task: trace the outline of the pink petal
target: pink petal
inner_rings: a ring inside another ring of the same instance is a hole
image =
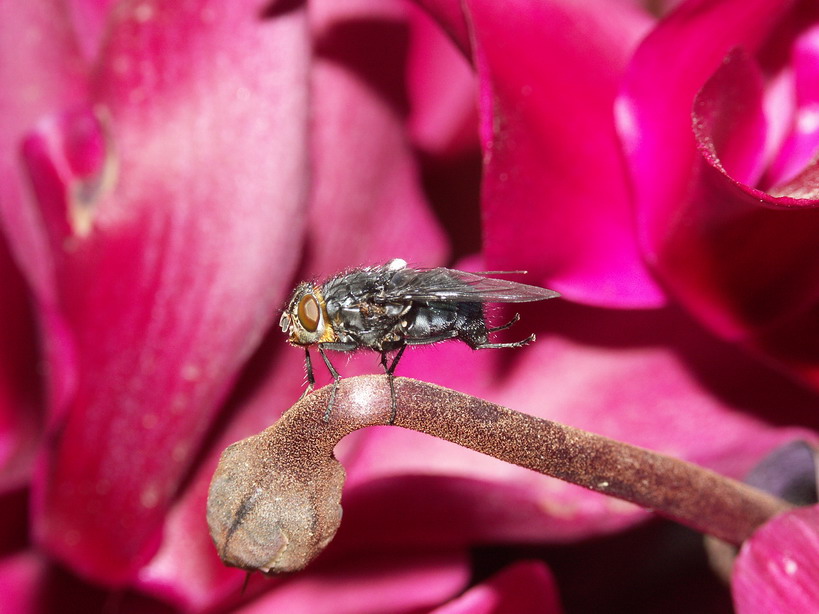
[[[621,102],[621,132],[628,143],[643,236],[649,253],[664,281],[694,313],[725,338],[743,342],[753,350],[784,363],[790,370],[816,385],[818,354],[804,339],[811,338],[819,306],[819,296],[815,290],[819,269],[813,239],[819,227],[816,203],[819,168],[813,163],[793,180],[766,193],[754,186],[760,175],[760,162],[767,156],[762,80],[753,58],[742,52],[733,52],[720,65],[716,64],[736,44],[755,51],[761,38],[778,25],[779,46],[788,44],[789,24],[779,11],[782,3],[743,3],[739,20],[726,16],[735,3],[725,2],[695,11],[695,4],[686,4],[658,27],[636,54]],[[664,84],[662,80],[674,72],[664,62],[679,47],[696,47],[694,58],[686,57],[685,78]],[[688,110],[681,101],[694,101],[694,140],[688,134]]]
[[[32,552],[28,552],[0,559],[0,592],[3,596],[3,612],[7,614],[28,614],[38,611],[38,605],[41,601],[42,596],[40,592],[42,588],[41,582],[47,568],[47,564],[43,558]]]
[[[68,0],[63,3],[65,6],[79,45],[82,50],[84,58],[87,62],[93,62],[100,51],[100,47],[104,35],[106,23],[110,16],[111,9],[116,6],[116,0]]]
[[[440,263],[445,251],[443,236],[423,197],[401,115],[379,93],[391,83],[404,60],[404,46],[378,35],[379,27],[404,27],[405,14],[396,7],[376,2],[359,2],[355,9],[332,2],[310,4],[319,53],[312,69],[314,104],[311,145],[314,155],[312,200],[307,230],[309,248],[302,276],[325,276],[351,265],[383,261],[399,255],[426,264]],[[160,551],[139,576],[139,588],[193,608],[210,607],[239,590],[245,576],[221,565],[208,535],[202,511],[208,487],[218,456],[227,445],[262,430],[299,397],[304,383],[303,352],[286,346],[284,336],[273,330],[265,348],[275,357],[274,365],[266,365],[264,384],[241,407],[198,471],[190,487],[171,511]],[[363,357],[360,365],[343,365],[344,376],[371,369],[376,363]],[[375,53],[393,59],[374,66],[368,61]],[[317,365],[316,373],[320,383],[328,377],[322,365]],[[360,28],[369,29],[374,36],[359,36]],[[368,75],[370,86],[361,81],[362,70]]]
[[[23,551],[0,559],[0,594],[2,594],[2,610],[4,614],[44,614],[55,611],[66,612],[94,612],[102,610],[111,597],[95,587],[82,583],[62,569],[56,566],[40,553],[32,551]],[[134,602],[126,596],[119,599],[118,606],[124,611],[138,612],[151,610],[128,608]]]
[[[227,598],[240,592],[245,579],[245,573],[225,566],[219,558],[209,535],[204,512],[208,488],[219,457],[224,448],[234,442],[259,432],[277,420],[283,411],[297,399],[304,383],[303,354],[282,347],[265,371],[257,374],[261,379],[261,385],[250,393],[227,427],[220,432],[207,457],[199,465],[194,479],[169,512],[161,546],[156,555],[140,572],[134,586],[140,590],[177,604],[187,610],[205,610],[216,606]]]
[[[0,279],[2,279],[0,303],[0,492],[21,486],[29,479],[35,450],[40,441],[43,424],[37,364],[36,332],[25,286],[19,271],[13,263],[4,240],[0,237]]]
[[[465,13],[463,3],[459,0],[416,0],[416,3],[435,17],[447,34],[464,53],[469,53],[472,46],[470,28],[468,17]]]
[[[646,15],[625,4],[521,1],[513,4],[476,1],[465,3],[466,18],[472,29],[472,57],[480,82],[481,129],[484,152],[483,215],[487,264],[494,269],[527,269],[535,280],[555,288],[573,300],[608,306],[658,306],[664,297],[643,266],[636,247],[626,171],[614,129],[612,109],[616,89],[632,49],[651,23]],[[451,17],[448,4],[443,3],[444,18]]]
[[[740,49],[734,49],[724,60],[722,65],[706,83],[695,99],[693,114],[694,134],[703,156],[737,182],[749,185],[756,184],[763,170],[766,132],[767,127],[763,110],[763,78],[760,70],[749,56]]]
[[[78,613],[107,611],[114,607],[120,612],[153,614],[170,611],[165,605],[136,594],[120,591],[113,593],[105,591],[94,585],[83,583],[63,568],[56,565],[41,553],[32,551],[23,551],[0,559],[0,593],[2,597],[2,610],[4,614],[48,614],[52,612]]]
[[[20,139],[40,115],[56,105],[72,106],[84,94],[85,78],[70,31],[61,13],[61,3],[47,1],[16,6],[0,4],[0,55],[5,59],[0,64],[0,81],[7,86],[0,89],[0,221],[16,261],[37,293],[45,319],[54,300],[52,261],[32,210],[22,205],[29,187],[20,170]],[[16,267],[8,258],[5,236],[2,249],[4,329],[2,335],[3,378],[2,421],[3,472],[1,490],[7,491],[30,477],[32,455],[40,441],[43,417],[39,408],[39,379],[34,372],[35,349],[29,304]],[[20,556],[3,563],[2,576],[11,581],[1,590],[5,603],[13,604],[17,598],[22,611],[31,611],[25,604],[29,597],[37,597],[36,577],[40,564],[39,557]],[[3,545],[20,548],[28,527],[22,515],[29,508],[26,501],[17,502],[18,492],[3,492]],[[36,257],[27,260],[20,255],[25,252],[36,253]],[[52,344],[44,343],[44,353],[48,356]],[[16,575],[26,570],[27,578]]]
[[[691,107],[696,94],[731,49],[738,46],[753,49],[792,3],[773,0],[721,0],[697,0],[684,3],[658,24],[637,49],[624,76],[623,85],[617,101],[618,130],[625,146],[634,185],[641,241],[652,260],[656,260],[668,219],[674,219],[678,205],[687,195],[697,157],[691,133]]]
[[[550,324],[538,326],[534,311],[526,312],[517,326],[538,332],[538,342],[522,350],[474,352],[455,343],[409,351],[399,367],[400,374],[451,386],[517,409],[689,460],[733,477],[742,476],[758,458],[799,431],[789,428],[772,428],[763,417],[775,417],[780,424],[807,423],[816,426],[815,397],[785,378],[759,366],[728,345],[715,341],[677,312],[624,313],[584,308],[557,302],[540,307]],[[346,466],[348,475],[343,522],[337,540],[369,544],[444,544],[564,541],[618,530],[646,517],[641,509],[413,432],[387,428],[368,430]],[[401,533],[394,532],[394,523],[401,523]]]
[[[277,19],[263,20],[259,2],[232,3],[229,10],[202,4],[142,5],[118,13],[93,82],[93,100],[76,114],[64,111],[43,121],[27,140],[26,157],[57,271],[56,293],[46,281],[31,280],[45,305],[54,295],[65,320],[77,371],[76,392],[52,434],[53,446],[44,458],[35,491],[36,533],[41,544],[83,573],[108,582],[125,582],[155,551],[164,515],[225,392],[271,320],[289,285],[304,220],[299,215],[305,183],[306,73],[307,46],[304,15],[297,10]],[[21,241],[17,242],[29,273],[39,253]],[[53,364],[56,379],[70,361]],[[44,313],[46,326],[58,326]]]
[[[464,57],[427,14],[417,10],[412,12],[412,26],[407,73],[409,95],[412,107],[408,128],[413,140],[425,153],[448,157],[479,150],[478,134],[477,83],[475,74]]]
[[[779,103],[767,112],[774,120],[778,117],[790,121],[790,125],[786,126],[787,135],[768,171],[763,185],[769,186],[781,184],[790,180],[812,161],[819,145],[819,89],[816,85],[819,75],[819,27],[814,26],[799,36],[794,43],[792,64],[784,70],[791,74],[786,86],[793,89],[795,93],[793,100],[788,99]]]
[[[58,108],[72,108],[84,102],[88,85],[86,70],[81,59],[71,30],[62,11],[62,3],[57,0],[46,0],[21,6],[0,5],[0,55],[7,60],[0,64],[0,112],[0,218],[12,252],[42,309],[55,310],[56,295],[53,258],[42,230],[42,223],[36,210],[28,204],[30,186],[23,173],[20,157],[22,139],[40,117]]]
[[[769,522],[756,532],[743,546],[733,568],[732,591],[738,614],[769,614],[819,611],[819,507],[813,506],[792,511],[781,515]]]
[[[398,82],[406,60],[406,39],[409,26],[405,11],[401,5],[368,0],[349,7],[332,1],[311,3],[310,10],[317,53],[311,71],[313,101],[311,147],[313,170],[308,234],[309,258],[303,270],[305,278],[312,275],[327,276],[346,267],[384,262],[395,257],[426,264],[438,264],[445,254],[444,236],[427,203],[421,188],[419,174],[405,130],[403,111],[403,84]]]
[[[524,561],[509,567],[487,581],[470,589],[461,596],[449,603],[434,610],[434,614],[557,614],[563,611],[560,605],[554,579],[542,562]]]
[[[243,614],[265,614],[269,612],[308,612],[312,614],[375,614],[392,611],[412,611],[425,610],[451,598],[462,590],[468,579],[468,560],[461,554],[410,554],[393,551],[385,554],[368,554],[357,559],[347,560],[341,568],[318,569],[298,575],[239,611]]]

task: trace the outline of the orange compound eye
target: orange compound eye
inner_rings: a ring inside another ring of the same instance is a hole
[[[319,303],[312,294],[307,294],[299,301],[297,313],[299,321],[303,328],[309,332],[315,332],[318,327],[321,315]]]

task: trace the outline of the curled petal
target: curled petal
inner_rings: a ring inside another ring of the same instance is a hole
[[[683,3],[659,23],[637,48],[625,73],[616,106],[618,130],[626,152],[634,186],[641,243],[653,262],[657,260],[668,219],[676,219],[679,202],[684,202],[696,167],[697,155],[691,132],[691,108],[696,95],[706,81],[717,69],[730,50],[736,47],[754,50],[774,23],[784,15],[792,3],[773,0],[723,0],[718,2],[696,0]]]
[[[767,124],[763,110],[763,78],[760,70],[749,56],[738,47],[728,54],[720,67],[699,92],[695,100],[692,114],[694,135],[703,157],[737,182],[748,185],[754,185],[761,175],[765,161],[764,150]]]
[[[728,1],[715,3],[687,2],[665,19],[640,46],[631,65],[618,106],[621,130],[633,174],[643,244],[658,273],[684,304],[719,334],[785,364],[793,373],[816,385],[819,350],[812,342],[819,310],[819,263],[814,246],[819,224],[817,165],[813,162],[786,183],[768,187],[764,169],[769,157],[771,139],[761,67],[778,66],[799,17],[816,21],[817,15],[793,10],[790,3],[764,2],[741,3]],[[694,47],[685,59],[686,69],[671,69],[679,56],[672,49]]]

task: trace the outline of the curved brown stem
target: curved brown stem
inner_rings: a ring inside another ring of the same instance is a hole
[[[740,545],[760,524],[791,506],[784,501],[695,465],[564,425],[525,414],[439,386],[405,378],[394,379],[396,402],[394,425],[423,432],[548,475],[649,508],[666,517],[733,544]],[[383,376],[361,376],[340,381],[329,422],[324,420],[331,387],[325,387],[298,401],[279,421],[261,433],[232,445],[224,451],[212,482],[208,500],[208,520],[213,540],[224,563],[241,568],[276,573],[301,569],[321,551],[333,537],[341,519],[340,500],[345,471],[332,455],[335,444],[348,433],[367,426],[390,424],[391,398],[388,382]]]

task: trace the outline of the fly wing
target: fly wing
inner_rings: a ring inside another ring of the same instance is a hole
[[[388,300],[443,302],[503,303],[528,302],[550,299],[559,296],[557,292],[543,288],[500,279],[486,277],[476,274],[440,267],[432,269],[402,269],[393,276],[388,293]]]

